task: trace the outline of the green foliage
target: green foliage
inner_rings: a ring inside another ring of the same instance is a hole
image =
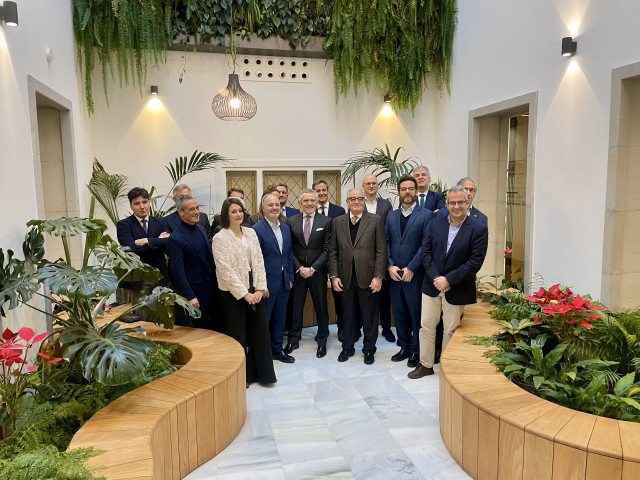
[[[363,151],[352,154],[345,163],[345,169],[341,179],[344,185],[352,181],[355,188],[355,177],[360,170],[383,178],[379,179],[379,187],[389,187],[392,191],[396,191],[397,183],[400,178],[404,175],[410,174],[417,165],[416,159],[411,158],[407,158],[401,161],[398,160],[400,152],[404,148],[398,147],[393,154],[385,143],[385,149],[377,148],[371,151]]]
[[[427,76],[433,74],[438,88],[449,88],[453,41],[456,24],[457,0],[434,0],[398,2],[390,0],[385,0],[372,5],[368,0],[333,0],[328,36],[325,46],[334,59],[334,81],[336,98],[341,94],[346,96],[353,86],[354,94],[362,83],[369,90],[373,77],[380,87],[387,89],[393,108],[414,110],[421,99]]]
[[[42,384],[36,386],[36,395],[23,397],[17,423],[17,431],[7,438],[0,441],[0,478],[39,480],[88,480],[96,477],[92,476],[93,469],[86,466],[86,459],[100,453],[88,448],[65,452],[74,433],[96,412],[108,404],[131,390],[176,371],[179,367],[170,362],[178,346],[174,344],[156,344],[156,348],[147,352],[147,363],[142,373],[126,384],[111,387],[101,383],[74,383],[72,371],[68,365],[55,364],[47,366]]]
[[[38,279],[46,284],[54,294],[67,296],[71,298],[83,298],[87,299],[95,297],[96,293],[102,296],[107,296],[115,292],[118,283],[118,279],[111,269],[107,268],[88,266],[78,270],[69,265],[62,263],[50,263],[41,268],[38,273]]]
[[[120,199],[126,198],[127,176],[116,174],[108,174],[98,160],[94,157],[92,176],[88,184],[88,189],[94,199],[95,198],[105,211],[107,215],[115,226],[119,220],[118,207]]]
[[[429,190],[441,193],[445,198],[446,200],[449,188],[449,187],[446,182],[439,178],[435,181],[429,184]]]
[[[113,66],[117,68],[120,85],[128,85],[130,81],[141,88],[145,85],[148,66],[155,66],[166,61],[166,53],[171,41],[172,28],[171,24],[172,2],[161,0],[73,0],[73,21],[77,50],[77,61],[84,78],[85,96],[89,113],[94,114],[94,107],[92,77],[96,61],[100,62],[104,92],[107,101],[109,73],[113,77]]]

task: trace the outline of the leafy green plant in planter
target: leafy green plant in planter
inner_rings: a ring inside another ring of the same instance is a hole
[[[387,187],[392,191],[396,191],[397,182],[403,175],[410,174],[415,166],[417,166],[417,161],[412,158],[407,158],[401,161],[398,158],[402,147],[398,147],[392,155],[389,147],[386,143],[384,149],[376,148],[371,151],[363,151],[355,153],[349,157],[345,163],[345,168],[342,178],[342,183],[345,185],[352,181],[355,188],[355,178],[359,171],[375,174],[379,179],[379,188]]]
[[[138,256],[120,246],[104,233],[106,225],[105,221],[85,218],[62,218],[54,220],[33,220],[27,223],[32,227],[23,244],[24,260],[14,259],[12,251],[8,251],[7,262],[4,262],[4,252],[0,248],[0,308],[7,304],[12,309],[25,305],[51,317],[55,325],[62,327],[60,338],[63,357],[71,363],[78,378],[110,384],[126,383],[143,371],[147,363],[146,352],[153,348],[153,343],[130,334],[144,332],[143,327],[125,327],[115,323],[119,318],[139,308],[148,309],[148,319],[167,328],[172,328],[174,318],[169,306],[172,302],[181,306],[193,315],[199,315],[199,311],[182,297],[163,287],[156,287],[153,292],[106,324],[100,325],[96,320],[98,313],[123,279],[157,281],[160,277],[158,270],[141,262]],[[50,262],[44,258],[44,233],[60,236],[65,247],[65,258]],[[73,267],[68,246],[70,237],[85,234],[85,252],[80,269]],[[29,302],[34,296],[44,298],[54,307],[50,313]],[[87,264],[92,254],[96,260],[95,266]]]
[[[176,205],[172,205],[165,210],[164,205],[171,196],[174,187],[188,174],[215,168],[226,163],[227,159],[215,153],[200,152],[195,150],[190,157],[184,156],[176,157],[173,163],[168,163],[165,167],[169,174],[173,183],[166,195],[155,195],[157,188],[152,186],[150,190],[151,202],[151,209],[150,214],[156,217],[163,217],[174,209]],[[87,187],[92,196],[92,201],[95,200],[104,210],[114,227],[120,219],[119,208],[121,201],[126,198],[127,188],[127,177],[121,174],[109,174],[95,157],[94,159],[92,175]]]

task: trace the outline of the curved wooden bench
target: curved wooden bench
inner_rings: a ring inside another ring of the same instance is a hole
[[[491,335],[500,329],[499,325],[488,315],[491,305],[480,304],[466,307],[462,322],[442,356],[440,366],[440,429],[443,440],[452,456],[470,476],[476,479],[525,480],[533,479],[560,480],[640,480],[640,424],[610,419],[576,411],[549,402],[529,393],[512,383],[482,355],[488,348],[465,343],[465,337],[469,335]]]
[[[140,323],[153,341],[179,343],[178,360],[184,366],[176,372],[128,393],[99,411],[75,434],[69,448],[93,447],[105,453],[90,459],[90,464],[107,467],[98,473],[110,480],[121,479],[178,480],[219,453],[237,436],[245,422],[246,413],[245,357],[242,347],[230,337],[212,331],[182,327],[166,330],[149,323]]]

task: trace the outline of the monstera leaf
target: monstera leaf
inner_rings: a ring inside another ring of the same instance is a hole
[[[158,269],[142,262],[137,254],[131,252],[130,247],[122,247],[105,235],[106,241],[94,248],[94,255],[101,264],[106,267],[112,268],[114,272],[120,281],[144,281],[152,283],[159,281],[162,277]]]
[[[62,295],[73,298],[91,298],[97,295],[104,296],[112,294],[117,289],[118,279],[114,273],[109,269],[100,267],[88,266],[84,267],[79,271],[72,267],[64,263],[50,263],[40,269],[38,273],[38,279],[46,284],[56,295]]]
[[[75,325],[64,329],[60,341],[64,348],[63,357],[70,362],[77,362],[80,366],[84,377],[90,381],[95,381],[110,385],[119,385],[129,382],[141,373],[148,362],[146,352],[155,346],[151,341],[131,336],[130,333],[136,332],[145,333],[142,327],[135,327],[121,328],[119,324],[111,323],[101,330],[89,325]]]
[[[67,236],[69,237],[98,230],[102,232],[106,231],[107,225],[104,220],[72,217],[74,218],[61,217],[53,220],[32,220],[27,223],[27,226],[36,226],[42,232],[49,233],[56,236]]]
[[[0,315],[4,317],[5,313],[3,307],[6,302],[9,302],[9,310],[16,308],[22,303],[29,301],[33,295],[40,287],[38,280],[34,272],[29,273],[25,273],[25,262],[13,258],[14,253],[11,249],[7,251],[6,264],[4,251],[0,248]]]
[[[173,302],[177,308],[179,306],[185,309],[188,314],[194,318],[200,318],[201,314],[200,310],[189,303],[185,298],[165,287],[158,286],[154,288],[151,294],[140,299],[139,303],[131,307],[131,310],[143,307],[147,307],[148,313],[147,318],[157,324],[161,324],[166,328],[173,328],[174,316],[168,303]]]

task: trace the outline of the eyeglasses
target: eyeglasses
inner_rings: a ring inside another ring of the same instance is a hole
[[[416,188],[412,186],[413,187],[403,187],[399,189],[400,192],[413,191],[417,190],[416,189]]]
[[[355,203],[363,202],[365,198],[363,197],[349,197],[346,199],[350,202]]]
[[[453,206],[462,206],[467,205],[468,201],[454,201],[452,202],[447,202],[448,205]]]
[[[378,184],[378,182],[365,182],[367,183],[363,183],[363,185],[368,186],[374,186]]]

